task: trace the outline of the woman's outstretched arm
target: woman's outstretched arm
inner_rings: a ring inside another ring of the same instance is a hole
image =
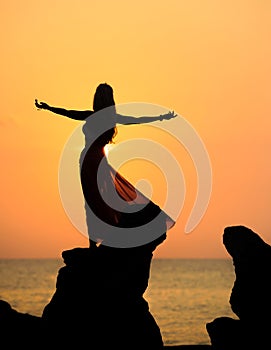
[[[116,123],[121,124],[138,124],[149,123],[157,121],[168,120],[176,117],[177,115],[174,111],[163,114],[162,114],[158,116],[144,116],[138,117],[126,116],[118,114],[116,114]]]
[[[63,108],[56,107],[50,106],[47,103],[43,102],[38,102],[37,98],[35,101],[35,106],[39,109],[43,109],[48,110],[56,114],[60,115],[76,120],[84,120],[92,114],[93,114],[93,111],[87,110],[83,111],[73,110],[67,110]]]

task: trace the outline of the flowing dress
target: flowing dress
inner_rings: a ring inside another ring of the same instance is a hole
[[[116,126],[116,119],[111,110],[107,113],[96,112],[86,119],[82,130],[85,137],[85,145],[80,157],[80,171],[82,190],[84,195],[87,226],[90,241],[114,247],[130,247],[139,246],[155,240],[164,235],[166,231],[174,225],[174,220],[169,217],[158,205],[153,202],[137,189],[115,169],[110,165],[105,154],[106,136],[107,132]]]

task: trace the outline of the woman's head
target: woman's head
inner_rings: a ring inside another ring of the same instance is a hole
[[[113,90],[111,86],[105,83],[100,83],[102,84],[99,84],[94,95],[93,104],[93,111],[96,112],[108,107],[111,107],[109,113],[110,111],[109,115],[116,113],[115,103],[113,94]],[[114,125],[113,129],[112,127],[106,131],[101,135],[99,137],[97,141],[103,144],[104,145],[108,143],[112,143],[117,131],[116,127]]]
[[[114,106],[114,110],[115,108],[115,103],[113,94],[113,90],[111,86],[105,83],[101,83],[96,89],[96,90],[93,101],[93,111],[95,112],[107,107]]]

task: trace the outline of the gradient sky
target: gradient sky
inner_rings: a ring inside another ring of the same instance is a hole
[[[0,2],[1,52],[1,104],[0,127],[1,167],[0,258],[29,258],[60,257],[63,250],[79,246],[87,246],[87,239],[72,225],[63,208],[58,190],[58,172],[60,158],[64,145],[79,122],[55,116],[47,111],[37,111],[34,105],[35,97],[52,105],[75,109],[92,109],[92,97],[98,84],[105,81],[114,87],[116,103],[142,102],[156,104],[175,111],[186,119],[199,134],[209,153],[213,174],[213,187],[210,202],[205,215],[194,231],[188,235],[183,232],[196,194],[196,179],[191,164],[184,165],[184,175],[187,182],[187,192],[184,207],[174,228],[169,232],[167,241],[157,249],[154,256],[172,258],[223,258],[228,256],[222,243],[223,228],[233,225],[245,225],[257,232],[266,242],[271,243],[270,219],[271,192],[270,139],[271,121],[271,44],[271,2],[267,0],[236,1],[194,0],[189,1],[177,0],[98,1],[90,0],[10,0]]]

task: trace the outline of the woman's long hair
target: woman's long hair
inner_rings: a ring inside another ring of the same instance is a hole
[[[108,107],[113,107],[110,110],[113,114],[116,113],[115,103],[113,94],[113,90],[111,86],[105,83],[101,83],[103,84],[99,84],[94,95],[93,104],[93,111],[96,112]],[[112,143],[115,136],[116,136],[117,130],[115,125],[114,127],[109,129],[105,132],[99,137],[99,141],[100,141],[105,145],[108,143]]]

